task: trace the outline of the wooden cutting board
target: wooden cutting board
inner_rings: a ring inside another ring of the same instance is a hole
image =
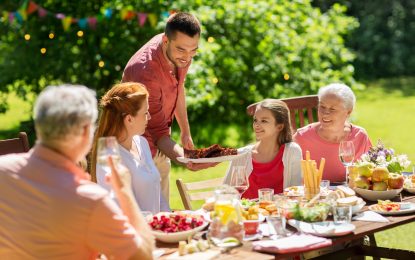
[[[181,256],[180,257],[178,252],[173,253],[164,259],[168,260],[195,260],[193,259],[202,260],[207,260],[214,259],[220,255],[220,250],[210,249],[203,252],[197,252],[192,254],[188,254]]]

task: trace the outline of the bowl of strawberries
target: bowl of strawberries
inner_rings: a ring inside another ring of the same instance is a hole
[[[184,240],[188,240],[189,237],[191,237],[198,232],[204,229],[208,224],[208,223],[203,216],[186,212],[176,212],[172,213],[168,212],[164,212],[153,216],[152,220],[149,223],[153,231],[153,234],[158,241],[169,243],[175,243]]]

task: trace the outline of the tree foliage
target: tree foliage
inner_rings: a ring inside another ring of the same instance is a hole
[[[322,14],[319,8],[312,7],[310,0],[287,1],[283,0],[209,1],[189,1],[181,0],[170,2],[145,0],[139,1],[102,1],[94,0],[81,3],[70,1],[49,1],[41,3],[45,8],[83,17],[99,13],[103,8],[109,7],[117,9],[129,8],[158,14],[173,9],[191,12],[199,18],[203,27],[199,53],[192,64],[186,83],[190,119],[193,132],[205,130],[206,135],[199,135],[198,143],[218,142],[223,136],[215,134],[216,140],[212,140],[212,133],[218,123],[248,126],[250,120],[245,114],[245,106],[267,97],[277,98],[316,93],[319,87],[329,83],[341,81],[354,87],[358,86],[353,77],[354,69],[351,64],[355,56],[345,46],[344,39],[358,24],[357,20],[345,15],[346,8],[336,4]],[[155,34],[162,31],[165,22],[161,20],[157,28],[137,26],[136,20],[124,21],[116,17],[100,22],[95,30],[84,30],[84,37],[77,37],[78,26],[74,25],[65,32],[60,21],[50,17],[43,19],[30,15],[28,20],[21,25],[0,23],[0,50],[2,54],[0,58],[0,89],[11,88],[22,92],[26,91],[38,93],[44,86],[56,82],[80,83],[95,89],[101,94],[121,78],[122,70],[132,54]],[[247,139],[250,131],[241,132],[242,138]],[[29,41],[23,40],[26,33],[32,35]],[[48,50],[43,56],[39,50],[44,47]],[[105,62],[103,69],[98,66],[99,60]],[[47,37],[52,31],[55,35],[54,40]]]
[[[399,0],[383,0],[371,1],[349,0],[314,0],[313,4],[319,7],[324,11],[330,9],[334,3],[339,2],[348,7],[347,14],[355,17],[360,21],[360,26],[347,38],[346,45],[350,47],[356,52],[356,58],[354,62],[356,70],[356,76],[361,79],[369,79],[383,77],[393,77],[407,75],[414,75],[415,71],[415,57],[413,54],[415,50],[415,8],[415,1]]]

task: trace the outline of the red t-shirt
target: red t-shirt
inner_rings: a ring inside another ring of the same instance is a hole
[[[138,82],[143,84],[147,89],[149,93],[149,112],[152,119],[148,121],[148,125],[143,135],[148,141],[153,156],[155,156],[157,149],[156,144],[159,139],[164,136],[170,136],[170,127],[172,123],[176,106],[176,102],[180,92],[184,92],[184,82],[190,64],[183,68],[178,68],[178,74],[176,78],[168,62],[164,56],[162,48],[162,38],[163,34],[159,34],[154,37],[134,54],[130,59],[125,68],[123,73],[122,82]]]
[[[269,188],[274,189],[274,194],[283,193],[283,177],[284,167],[282,159],[285,147],[285,144],[282,144],[277,154],[273,160],[267,163],[259,163],[252,158],[253,170],[249,177],[249,188],[242,194],[242,198],[253,199],[258,198],[258,189],[265,188]]]

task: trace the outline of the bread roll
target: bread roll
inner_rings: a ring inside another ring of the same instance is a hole
[[[344,193],[340,190],[336,190],[335,192],[337,193],[339,198],[345,198],[346,197]]]
[[[346,197],[354,196],[356,195],[354,190],[348,187],[344,186],[337,186],[337,189],[341,191],[345,194]]]
[[[268,206],[274,203],[271,201],[260,201],[259,203],[259,207],[264,209]]]
[[[337,205],[340,206],[350,206],[348,205],[352,206],[356,205],[358,201],[358,198],[355,196],[352,196],[348,197],[337,199]]]

